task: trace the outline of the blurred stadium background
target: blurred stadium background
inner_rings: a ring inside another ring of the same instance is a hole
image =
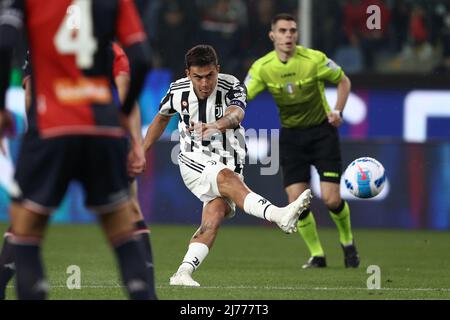
[[[171,81],[184,75],[184,52],[194,44],[207,43],[217,48],[223,72],[235,74],[243,81],[248,68],[253,61],[273,48],[267,36],[271,17],[276,13],[289,11],[301,19],[301,40],[303,44],[323,51],[341,65],[353,82],[352,93],[344,114],[346,122],[341,128],[344,167],[356,157],[369,156],[377,159],[385,166],[388,178],[386,189],[377,199],[363,201],[348,197],[352,211],[352,223],[355,228],[388,228],[449,230],[450,223],[450,0],[329,0],[323,1],[293,0],[149,0],[140,2],[142,15],[153,51],[154,68],[148,77],[140,102],[144,132],[157,110],[159,102]],[[172,122],[163,139],[148,155],[147,171],[139,180],[139,196],[147,222],[151,224],[199,224],[201,204],[185,187],[170,157],[175,144],[170,138],[176,122]],[[260,176],[260,171],[270,154],[270,130],[279,128],[276,108],[270,95],[265,92],[249,104],[244,123],[245,128],[252,128],[259,132],[258,142],[249,141],[249,157],[260,161],[246,167],[246,182],[258,192],[270,196],[274,203],[281,205],[287,202],[282,187],[280,174]],[[53,221],[64,223],[89,223],[95,220],[83,207],[83,195],[78,185],[74,182],[61,206],[53,217]],[[17,52],[16,68],[12,74],[8,107],[20,113],[24,103],[20,67],[26,48],[25,40]],[[367,5],[376,4],[381,8],[382,30],[369,32],[365,26]],[[332,222],[323,206],[315,200],[313,204],[319,226],[331,226]],[[0,221],[6,222],[9,199],[0,177]],[[258,220],[241,214],[226,224],[259,224]],[[9,144],[12,157],[16,158],[20,139],[13,139]],[[5,178],[11,169],[4,159],[0,159],[1,177]],[[327,95],[331,105],[336,91],[329,87]]]

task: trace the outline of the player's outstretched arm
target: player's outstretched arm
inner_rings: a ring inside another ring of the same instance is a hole
[[[170,116],[166,116],[159,113],[155,116],[155,117],[147,130],[144,140],[144,151],[147,152],[151,147],[161,136],[167,126],[169,122],[171,117]]]
[[[143,140],[141,130],[141,115],[139,105],[136,103],[131,113],[128,118],[129,129],[130,133],[130,149],[128,155],[127,168],[129,176],[133,177],[138,175],[144,171],[146,164],[145,153],[143,147]],[[123,103],[127,93],[130,81],[129,74],[125,73],[121,73],[114,78],[114,79],[118,92],[120,102]]]
[[[151,67],[150,57],[148,45],[145,43],[137,43],[126,48],[126,52],[130,62],[130,82],[126,96],[125,96],[121,110],[124,114],[129,115],[133,109],[135,102],[139,95],[141,91],[147,73]]]
[[[232,105],[227,108],[223,117],[216,121],[211,123],[191,123],[191,125],[188,129],[189,133],[194,131],[203,139],[208,139],[215,134],[220,133],[224,133],[228,129],[234,129],[240,124],[244,117],[245,113],[241,107]]]
[[[241,122],[243,119],[245,114],[244,110],[240,107],[231,105],[231,106],[227,108],[223,117],[216,121],[215,122],[219,131],[223,133],[224,132],[228,129],[233,129],[237,127]]]

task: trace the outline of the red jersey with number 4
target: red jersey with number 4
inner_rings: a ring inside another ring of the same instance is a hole
[[[77,134],[120,136],[124,133],[119,124],[118,112],[112,98],[110,76],[112,67],[107,55],[115,35],[125,47],[146,40],[133,0],[13,0],[19,9],[22,4],[31,53],[32,65],[33,98],[30,129],[34,126],[43,138]]]
[[[123,50],[117,43],[113,42],[111,47],[113,54],[113,81],[118,75],[123,74],[130,75],[130,67],[128,58]],[[31,71],[30,54],[28,50],[22,69],[23,77],[22,86],[25,90],[25,84],[31,77]]]

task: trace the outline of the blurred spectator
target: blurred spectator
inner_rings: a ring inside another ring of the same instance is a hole
[[[408,39],[408,29],[409,21],[411,10],[410,6],[408,2],[404,0],[395,0],[392,10],[392,46],[395,52],[401,51]]]
[[[415,4],[413,7],[410,16],[408,27],[408,41],[404,47],[400,57],[400,60],[403,65],[402,68],[404,71],[417,72],[425,72],[430,71],[435,67],[437,60],[435,56],[435,51],[430,43],[430,33],[427,26],[425,9],[420,5]]]
[[[446,8],[443,17],[443,25],[441,30],[441,37],[440,41],[442,46],[442,58],[440,63],[435,71],[439,72],[443,72],[450,73],[450,8]]]
[[[333,56],[337,48],[343,45],[347,45],[342,25],[343,17],[343,0],[334,0],[332,1],[328,1],[314,2],[312,13],[313,28],[312,37],[312,47],[325,53],[329,56]],[[303,30],[300,29],[300,39],[302,39]]]
[[[424,10],[420,5],[416,5],[412,11],[409,23],[409,33],[413,46],[419,46],[428,41],[429,37],[429,33],[426,26],[425,21],[425,14]]]
[[[220,62],[223,72],[238,75],[241,73],[241,62],[243,54],[243,44],[245,29],[247,25],[248,17],[246,7],[242,0],[218,0],[214,1],[200,1],[203,9],[200,26],[200,38],[202,43],[211,45],[216,49],[217,53],[221,60]]]
[[[248,62],[244,68],[247,69],[254,60],[273,50],[273,45],[268,35],[271,27],[271,20],[276,11],[276,5],[274,0],[250,0],[248,3],[248,25],[246,39],[246,55]]]
[[[350,45],[355,46],[359,46],[359,35],[362,24],[365,29],[364,20],[365,13],[362,7],[361,0],[348,0],[344,8],[343,24],[344,28],[345,34]]]
[[[424,72],[433,70],[436,64],[446,65],[450,55],[450,19],[448,15],[450,8],[450,0],[328,0],[326,1],[312,1],[312,47],[324,51],[351,73],[368,71],[395,72],[407,71]],[[211,44],[216,48],[221,59],[220,63],[223,71],[245,77],[248,66],[254,59],[272,50],[272,45],[267,35],[270,29],[270,20],[276,13],[287,12],[297,16],[298,10],[298,0],[139,0],[141,4],[148,4],[144,14],[144,24],[156,54],[155,67],[169,68],[174,71],[173,79],[184,74],[184,52],[190,47],[201,42]],[[369,30],[366,25],[369,15],[366,11],[369,5],[378,5],[381,12],[381,30]]]
[[[184,56],[186,51],[194,45],[198,41],[197,36],[199,28],[198,21],[198,10],[194,0],[156,0],[150,4],[148,21],[152,21],[148,29],[151,42],[155,55],[155,67],[169,68],[172,72],[172,79],[177,79],[185,75]]]
[[[383,0],[348,0],[344,8],[344,25],[345,33],[350,44],[354,47],[360,47],[363,54],[365,67],[369,70],[373,70],[375,63],[375,54],[379,54],[381,50],[385,49],[388,41],[388,31],[391,12]],[[367,20],[369,16],[367,13],[367,8],[372,5],[377,5],[380,9],[380,16],[381,28],[372,30],[367,27]]]

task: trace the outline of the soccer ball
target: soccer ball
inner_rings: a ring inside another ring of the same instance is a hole
[[[369,157],[363,157],[355,160],[348,166],[344,174],[344,179],[345,185],[349,192],[355,196],[361,198],[372,198],[379,194],[383,189],[386,179],[385,170],[381,163],[374,159]]]

